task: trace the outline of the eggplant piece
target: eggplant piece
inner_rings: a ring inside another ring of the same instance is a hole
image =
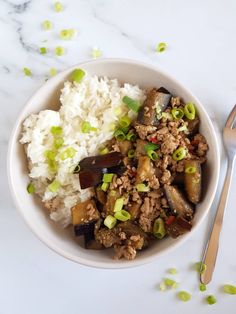
[[[154,88],[150,90],[144,103],[141,109],[138,114],[137,121],[137,122],[141,124],[148,125],[156,126],[159,124],[159,120],[157,118],[157,105],[160,112],[160,113],[164,111],[167,107],[168,106],[172,96],[165,88],[162,87],[158,89]]]
[[[184,182],[185,188],[189,201],[195,204],[198,204],[201,198],[201,177],[202,179],[201,170],[201,165],[199,161],[197,160],[186,160],[185,165],[185,169],[188,169],[188,167],[194,167],[192,168],[197,170],[193,173],[184,173]]]
[[[140,156],[138,159],[138,164],[136,178],[136,184],[141,183],[145,181],[147,181],[152,178],[154,173],[154,169],[152,165],[152,163],[149,157],[145,156]]]
[[[106,214],[106,216],[109,215],[114,215],[114,206],[116,201],[120,196],[120,194],[118,190],[109,190],[107,195],[107,199],[106,203],[104,207],[104,210]]]
[[[189,135],[192,136],[198,133],[199,131],[200,120],[198,116],[196,116],[194,120],[190,120],[186,118],[185,117],[185,121],[189,122],[188,123],[188,128],[187,126],[189,133]]]
[[[95,186],[101,182],[102,182],[103,173],[101,171],[93,169],[95,170],[91,171],[80,171],[79,173],[79,177],[81,189],[85,189],[90,187],[94,187]]]
[[[75,236],[79,236],[87,234],[88,238],[90,235],[94,235],[94,231],[95,221],[93,221],[91,222],[79,224],[74,226],[74,230]]]
[[[174,184],[172,185],[184,186],[184,173],[182,172],[177,172],[172,183]]]
[[[176,218],[172,224],[166,226],[166,229],[168,233],[172,238],[176,238],[181,235],[191,230],[192,226],[192,224],[183,218],[181,217],[176,217]]]
[[[107,200],[107,198],[106,194],[103,190],[102,191],[100,187],[97,187],[96,190],[96,195],[97,199],[99,202],[100,203],[103,205],[105,205]]]
[[[87,200],[87,201],[79,203],[73,207],[71,208],[72,222],[73,226],[77,225],[89,223],[92,221],[96,221],[100,218],[100,214],[96,207],[95,202],[92,200]],[[92,214],[90,208],[92,207],[95,209]]]
[[[117,176],[122,176],[123,174],[126,170],[126,168],[122,162],[120,165],[114,166],[109,168],[108,171],[109,173],[113,173],[119,175]]]
[[[99,155],[85,158],[84,159],[80,161],[79,165],[81,170],[86,170],[90,171],[99,168],[108,168],[116,166],[120,164],[123,158],[121,153],[119,152],[114,152],[103,155]]]
[[[141,139],[138,139],[136,143],[137,143],[136,148],[136,155],[137,157],[142,156],[146,156],[145,145],[149,144],[148,143],[148,141],[145,141]]]
[[[169,205],[173,212],[180,216],[188,221],[191,221],[193,217],[194,211],[193,205],[188,202],[184,196],[177,187],[169,185],[164,185],[164,189],[167,200]]]
[[[140,213],[141,204],[140,204],[136,202],[132,202],[129,204],[127,209],[131,216],[131,220],[133,220],[137,219]]]
[[[132,142],[127,140],[123,141],[117,141],[117,144],[119,148],[122,155],[127,155],[129,150],[133,149],[132,148]]]

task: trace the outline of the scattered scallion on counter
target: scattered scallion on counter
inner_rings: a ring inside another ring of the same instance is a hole
[[[114,228],[117,222],[117,219],[114,217],[110,215],[109,215],[105,218],[104,223],[104,224],[107,228],[111,229]]]
[[[212,305],[216,303],[217,301],[215,297],[212,295],[210,295],[206,297],[206,300],[209,305]]]
[[[163,52],[166,50],[167,44],[165,42],[161,42],[157,44],[156,48],[156,52],[160,52],[158,53]]]
[[[57,70],[55,68],[51,68],[49,71],[49,75],[52,77],[56,75],[57,74]]]
[[[227,284],[223,286],[223,291],[227,294],[236,295],[236,286],[228,284]]]
[[[164,284],[168,287],[173,288],[171,289],[176,289],[178,285],[176,281],[169,278],[165,278],[164,280]]]
[[[54,180],[51,184],[50,183],[48,187],[50,191],[54,193],[57,192],[57,191],[60,187],[60,182],[56,180]]]
[[[127,105],[128,108],[137,113],[139,110],[141,106],[140,102],[132,99],[133,98],[127,97],[129,96],[124,96],[122,99],[123,103]]]
[[[193,103],[187,103],[184,107],[184,113],[186,117],[190,120],[194,120],[195,119],[196,111],[195,107]]]
[[[178,273],[177,269],[175,268],[170,268],[168,271],[168,273],[174,275]]]
[[[196,168],[197,167],[189,166],[185,168],[185,173],[189,174],[193,174],[196,173]]]
[[[47,51],[46,47],[41,47],[39,48],[40,54],[46,54],[47,52]]]
[[[99,48],[95,47],[93,47],[91,53],[92,58],[95,59],[96,59],[102,56],[102,52]]]
[[[51,30],[53,26],[51,21],[47,20],[46,20],[42,22],[42,28],[47,31]]]
[[[70,77],[71,80],[76,82],[79,83],[82,81],[86,73],[81,69],[75,69],[72,73]]]
[[[54,49],[55,55],[59,56],[63,56],[65,53],[65,48],[61,46],[57,46],[56,48],[55,46],[55,51]]]
[[[202,292],[206,291],[206,285],[201,283],[200,285],[199,283],[199,290]]]
[[[129,220],[131,217],[130,213],[128,211],[124,210],[120,210],[120,211],[115,212],[114,216],[117,220],[125,222],[123,221],[125,221]]]
[[[160,291],[166,291],[167,288],[164,282],[163,282],[159,285]]]
[[[59,12],[63,11],[64,8],[61,2],[55,2],[54,4],[54,8],[55,12],[59,13]]]
[[[136,188],[138,192],[149,192],[150,191],[150,187],[147,185],[143,183],[140,183],[136,185]]]
[[[87,121],[83,121],[85,122],[82,122],[81,127],[81,132],[84,133],[90,133],[91,131],[95,132],[93,131],[97,131],[97,128],[91,126],[90,122]]]
[[[199,274],[203,274],[206,270],[206,266],[207,268],[206,264],[205,264],[202,262],[198,262],[194,264],[194,268]]]
[[[33,184],[34,183],[29,183],[27,187],[27,191],[29,194],[33,194],[35,192],[35,188]]]
[[[106,183],[111,183],[114,175],[113,173],[107,173],[103,174],[103,176],[102,181]]]
[[[32,76],[32,73],[30,69],[26,67],[25,68],[24,66],[23,71],[26,77],[27,76]]]
[[[179,161],[185,158],[186,156],[186,149],[182,147],[180,147],[176,150],[175,150],[172,156],[172,157],[175,161]]]
[[[153,234],[156,238],[161,239],[166,235],[166,231],[164,222],[162,218],[158,218],[154,221],[153,230]]]
[[[70,40],[74,39],[77,35],[77,30],[73,29],[64,29],[60,31],[59,36],[62,40]]]
[[[191,298],[191,294],[185,291],[179,291],[177,294],[177,296],[181,301],[186,302],[190,300]]]
[[[114,208],[113,211],[116,212],[121,211],[123,207],[124,203],[124,198],[122,197],[120,198],[118,198],[115,202]]]

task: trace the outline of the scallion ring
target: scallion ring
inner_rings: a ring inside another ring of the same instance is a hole
[[[175,150],[172,156],[172,157],[175,161],[179,161],[185,158],[186,156],[186,149],[182,147],[180,147],[176,150]]]
[[[184,108],[184,113],[186,117],[190,120],[194,120],[195,119],[196,111],[195,107],[193,103],[187,103]]]

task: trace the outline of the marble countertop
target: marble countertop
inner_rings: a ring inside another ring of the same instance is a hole
[[[109,271],[84,267],[66,260],[50,250],[33,235],[15,209],[8,189],[6,171],[6,158],[8,139],[17,116],[27,100],[43,83],[52,66],[59,71],[80,61],[91,59],[91,47],[98,46],[102,51],[103,57],[122,57],[136,59],[150,63],[168,72],[193,92],[201,100],[214,123],[219,136],[227,115],[236,101],[236,80],[235,76],[236,62],[236,22],[235,18],[236,4],[235,0],[181,0],[177,1],[145,0],[64,0],[65,11],[58,13],[53,11],[52,1],[20,0],[0,0],[0,97],[1,101],[0,130],[0,169],[1,173],[0,186],[0,250],[1,254],[0,271],[0,314],[36,314],[47,313],[63,314],[148,313],[214,313],[235,313],[236,297],[221,294],[220,288],[223,283],[236,283],[236,249],[233,241],[235,228],[236,213],[235,209],[236,197],[236,175],[235,170],[221,238],[221,243],[214,278],[206,293],[217,295],[218,303],[212,306],[207,305],[204,300],[204,294],[198,291],[197,275],[190,269],[192,264],[200,259],[219,196],[225,173],[225,158],[223,154],[221,177],[218,192],[210,214],[202,225],[189,240],[177,249],[159,258],[153,263],[133,269]],[[183,303],[177,300],[175,291],[159,292],[158,285],[169,267],[176,267],[180,273],[175,276],[181,288],[192,292],[193,296],[191,302]],[[78,30],[78,36],[74,41],[62,42],[57,33],[63,28],[74,28]],[[162,40],[168,44],[168,48],[162,55],[155,52],[155,45]],[[54,56],[53,49],[62,44],[66,49],[66,54],[60,57]],[[47,19],[53,22],[53,29],[47,32],[42,30],[41,23]],[[25,67],[29,67],[33,73],[32,77],[25,77],[21,69]],[[49,53],[45,55],[39,54],[38,49],[43,46],[48,47]]]

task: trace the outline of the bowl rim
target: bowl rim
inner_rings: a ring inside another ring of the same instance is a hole
[[[67,68],[59,73],[54,77],[50,78],[47,82],[42,84],[28,99],[20,112],[13,127],[10,137],[7,154],[7,173],[9,189],[15,205],[18,211],[34,235],[49,248],[63,257],[76,263],[86,266],[105,269],[121,269],[139,266],[149,263],[153,261],[164,254],[173,250],[184,243],[188,239],[192,236],[208,214],[212,205],[218,185],[220,170],[220,157],[219,144],[214,127],[208,114],[201,102],[193,93],[173,77],[167,72],[160,69],[156,66],[148,63],[133,59],[121,58],[99,58],[101,59],[83,61]],[[216,167],[214,170],[216,179],[212,189],[212,193],[209,197],[208,205],[202,215],[189,233],[183,235],[180,240],[175,242],[170,246],[163,249],[155,254],[138,259],[135,259],[131,261],[123,261],[118,263],[111,260],[111,262],[93,261],[68,253],[68,252],[56,245],[45,237],[37,230],[33,228],[29,220],[26,216],[24,210],[22,210],[13,181],[11,163],[12,157],[12,153],[16,139],[16,133],[20,123],[21,123],[25,112],[29,107],[31,102],[46,84],[58,79],[58,76],[64,76],[65,72],[69,72],[78,67],[84,66],[90,63],[108,64],[113,62],[114,63],[125,63],[143,67],[155,71],[170,81],[177,87],[186,91],[198,104],[200,106],[208,125],[211,130],[211,138],[215,146],[216,154],[214,155]]]

